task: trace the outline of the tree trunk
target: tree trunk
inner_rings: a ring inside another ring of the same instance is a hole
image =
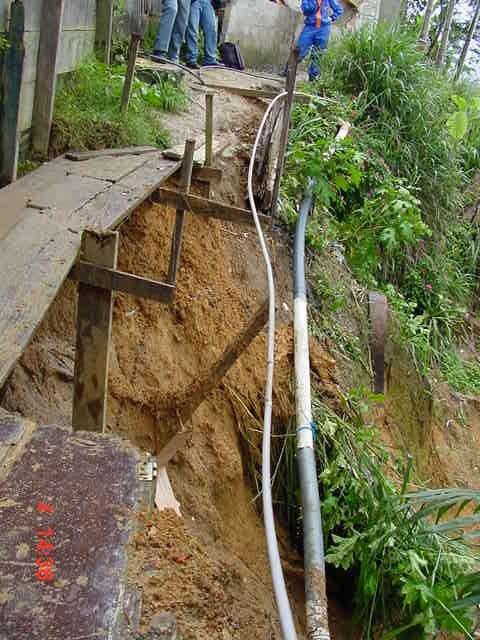
[[[475,11],[462,51],[458,61],[455,73],[454,80],[457,81],[461,75],[467,54],[477,27],[480,16],[480,0],[477,0]]]
[[[436,67],[441,68],[444,64],[449,40],[454,11],[456,0],[449,0],[446,18],[439,49],[436,60]]]
[[[430,28],[430,24],[435,0],[428,0],[425,12],[420,35],[419,40],[424,42],[429,33]]]

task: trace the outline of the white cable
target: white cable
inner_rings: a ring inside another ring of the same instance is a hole
[[[288,92],[283,92],[274,98],[270,104],[264,116],[257,134],[253,149],[248,172],[248,196],[267,271],[269,303],[267,366],[265,393],[264,424],[262,450],[262,492],[264,521],[268,553],[275,596],[283,636],[284,640],[297,640],[297,636],[287,592],[280,557],[276,533],[272,501],[271,480],[271,434],[272,400],[275,342],[275,288],[272,267],[264,235],[260,223],[253,193],[253,173],[256,154],[261,136],[269,115],[275,104],[286,96]]]

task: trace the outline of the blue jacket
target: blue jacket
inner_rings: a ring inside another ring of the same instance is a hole
[[[343,13],[343,9],[340,3],[335,0],[302,0],[301,5],[301,9],[305,17],[305,24],[318,27],[335,21],[341,17]]]

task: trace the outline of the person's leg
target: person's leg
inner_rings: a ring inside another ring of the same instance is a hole
[[[299,55],[298,62],[300,63],[307,55],[309,51],[313,44],[313,40],[315,29],[316,28],[309,25],[305,25],[298,39],[296,46]]]
[[[204,65],[215,65],[217,62],[217,26],[215,13],[212,4],[210,0],[197,0],[197,2],[201,2],[200,26],[204,34],[205,46],[205,56]]]
[[[169,48],[170,41],[178,7],[177,0],[163,0],[162,6],[162,10],[158,27],[156,40],[154,46],[154,55],[166,55]]]
[[[190,13],[191,4],[191,0],[178,0],[178,7],[177,14],[173,28],[168,54],[169,59],[175,62],[179,62],[180,51],[185,35]]]
[[[187,46],[186,55],[186,61],[188,65],[193,65],[197,64],[198,54],[198,42],[200,18],[200,0],[193,0],[191,3],[190,15],[186,31],[186,42]]]
[[[330,34],[330,24],[324,25],[317,29],[314,35],[311,59],[311,63],[309,69],[309,77],[310,81],[314,81],[318,76],[320,72],[321,58],[324,54],[327,48]]]

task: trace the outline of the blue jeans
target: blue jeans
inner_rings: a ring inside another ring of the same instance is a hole
[[[163,0],[162,7],[162,11],[158,28],[157,35],[154,47],[154,52],[158,54],[167,55],[170,60],[178,62],[180,51],[185,35],[190,9],[191,0]]]
[[[187,63],[192,64],[197,62],[198,54],[198,45],[199,29],[201,28],[204,34],[205,44],[205,65],[216,63],[217,45],[217,31],[216,18],[214,10],[210,0],[192,0],[189,20],[186,35],[187,50],[186,55],[186,59]]]
[[[314,25],[306,25],[300,35],[297,44],[297,48],[299,52],[299,62],[303,60],[311,49],[311,63],[308,70],[310,80],[314,80],[320,74],[319,63],[320,57],[326,49],[328,44],[331,26],[330,24],[322,24],[319,28]]]

